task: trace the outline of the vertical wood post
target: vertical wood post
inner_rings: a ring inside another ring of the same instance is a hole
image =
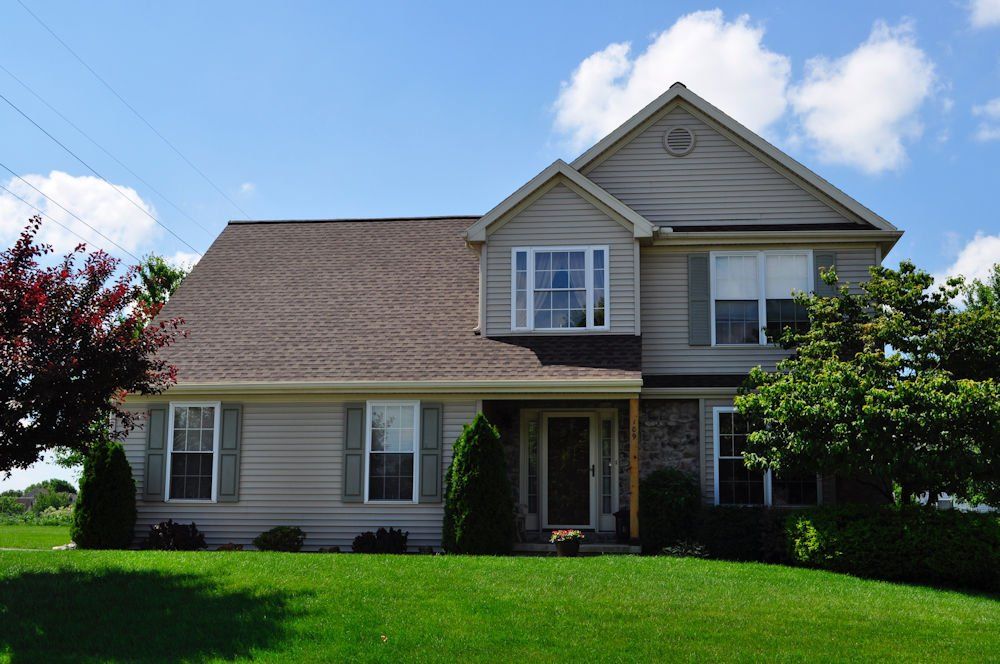
[[[629,403],[629,475],[630,499],[629,503],[630,525],[630,539],[636,543],[639,539],[639,398],[630,398]]]

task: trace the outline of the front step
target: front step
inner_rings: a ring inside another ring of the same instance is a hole
[[[597,555],[624,555],[641,553],[641,547],[632,545],[613,543],[602,543],[582,543],[580,547],[580,555],[586,556]],[[551,555],[556,555],[554,544],[544,543],[521,542],[513,544],[513,552],[517,555],[534,555],[538,556]]]

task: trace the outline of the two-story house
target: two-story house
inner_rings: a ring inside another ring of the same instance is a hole
[[[773,367],[785,352],[768,342],[767,331],[806,323],[793,292],[830,289],[817,278],[820,268],[834,266],[842,283],[859,285],[899,238],[902,232],[678,83],[570,164],[556,161],[482,217],[230,222],[162,313],[184,318],[189,335],[164,353],[178,369],[179,383],[162,396],[132,399],[129,406],[147,413],[125,443],[139,491],[139,533],[167,518],[198,522],[211,543],[245,542],[274,525],[298,525],[308,533],[307,548],[347,544],[362,531],[388,525],[405,529],[413,546],[440,545],[443,480],[456,436],[481,411],[501,430],[511,481],[528,535],[559,527],[613,532],[615,511],[629,506],[632,535],[642,537],[636,490],[643,476],[660,467],[678,467],[698,478],[706,503],[790,505],[837,501],[838,478],[776,477],[747,470],[740,459],[746,428],[731,406],[737,387],[752,366]]]

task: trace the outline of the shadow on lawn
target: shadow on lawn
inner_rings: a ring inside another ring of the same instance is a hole
[[[287,638],[286,620],[293,614],[288,593],[233,591],[218,588],[208,576],[134,571],[101,570],[89,573],[74,571],[27,573],[0,581],[0,659],[5,653],[13,662],[92,661],[119,660],[145,662],[250,657],[254,650],[271,648]]]

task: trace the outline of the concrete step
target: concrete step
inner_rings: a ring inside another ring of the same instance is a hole
[[[641,547],[627,544],[609,543],[583,543],[580,547],[580,555],[624,555],[641,553]],[[555,545],[548,543],[538,543],[523,542],[514,544],[513,550],[516,555],[555,555]]]

